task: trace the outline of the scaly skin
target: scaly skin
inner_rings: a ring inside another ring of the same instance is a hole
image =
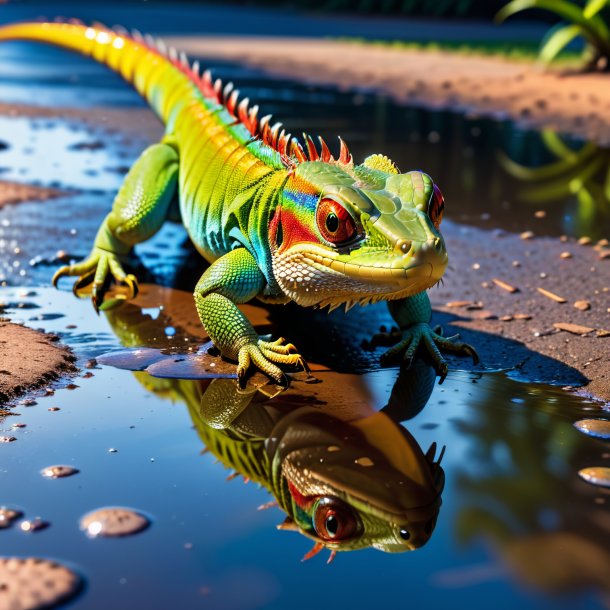
[[[0,40],[22,39],[50,43],[88,55],[121,74],[146,99],[167,127],[163,141],[148,148],[133,166],[101,226],[88,259],[80,263],[59,269],[53,279],[54,285],[62,276],[76,276],[75,293],[90,285],[94,307],[100,308],[110,279],[128,284],[131,296],[138,290],[135,278],[124,271],[123,264],[134,245],[151,237],[172,213],[172,201],[178,199],[180,216],[197,250],[211,264],[195,288],[195,301],[202,323],[223,356],[236,360],[241,381],[252,363],[280,383],[286,379],[278,365],[306,365],[290,343],[262,341],[236,305],[255,298],[277,303],[292,301],[305,306],[346,306],[388,300],[401,332],[380,341],[399,340],[388,356],[411,361],[421,342],[430,353],[442,378],[448,369],[438,347],[477,358],[472,347],[448,341],[430,329],[430,305],[425,291],[441,279],[448,261],[444,242],[439,230],[444,204],[440,191],[426,174],[416,171],[401,174],[388,158],[375,154],[356,166],[344,142],[338,159],[334,159],[322,139],[319,150],[307,135],[303,145],[265,118],[258,120],[258,108],[241,99],[231,84],[213,83],[208,72],[199,77],[199,67],[151,39],[105,28],[70,22],[14,24],[0,28]]]

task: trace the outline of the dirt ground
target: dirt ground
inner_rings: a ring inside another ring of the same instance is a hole
[[[57,343],[58,337],[4,321],[0,321],[0,404],[12,399],[28,390],[39,387],[56,379],[61,375],[75,372],[74,357],[67,348]],[[28,358],[23,358],[26,353]]]
[[[610,401],[610,251],[606,243],[588,244],[478,229],[447,223],[443,228],[451,260],[443,285],[430,293],[435,310],[458,317],[451,322],[463,330],[464,339],[476,343],[476,336],[482,333],[525,344],[528,349],[570,366],[589,380],[584,390]],[[533,126],[551,126],[610,145],[610,81],[608,76],[548,74],[529,64],[432,52],[399,51],[326,40],[177,39],[175,46],[203,56],[228,59],[263,68],[271,73],[313,82],[338,84],[344,88],[379,89],[404,103],[453,108],[477,114],[509,117]],[[0,327],[0,352],[2,368],[12,372],[12,385],[0,386],[0,399],[69,369],[66,353],[38,333],[3,323]],[[158,122],[149,111],[100,109],[93,111],[65,110],[58,115],[151,137],[154,142],[161,130]],[[57,110],[19,108],[0,104],[0,114],[38,114],[57,116]],[[29,368],[23,368],[19,354],[31,344],[39,355]],[[30,193],[33,199],[45,194],[34,188]],[[0,183],[0,202],[4,188]]]

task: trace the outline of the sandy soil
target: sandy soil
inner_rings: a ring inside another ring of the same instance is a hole
[[[67,373],[73,373],[77,370],[74,364],[75,358],[67,348],[57,344],[57,337],[4,321],[0,321],[0,405],[27,390],[39,387]],[[27,360],[23,354],[28,354]]]
[[[479,57],[432,51],[402,50],[330,40],[287,38],[207,37],[193,37],[167,38],[166,42],[192,55],[229,60],[263,69],[270,74],[350,89],[357,88],[382,91],[400,103],[418,104],[438,108],[448,108],[481,115],[510,118],[528,126],[554,128],[595,141],[603,145],[610,145],[610,74],[567,74],[557,71],[549,72],[536,65],[493,57]]]

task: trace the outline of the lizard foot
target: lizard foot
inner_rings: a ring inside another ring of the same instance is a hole
[[[441,378],[440,383],[444,381],[448,371],[448,365],[440,350],[463,356],[471,356],[475,365],[480,361],[475,349],[468,344],[456,341],[460,335],[446,338],[440,334],[440,328],[431,329],[427,323],[417,323],[404,330],[394,330],[377,334],[372,338],[371,345],[394,345],[381,356],[381,365],[386,366],[398,360],[402,360],[410,368],[419,346],[423,344],[426,348],[433,361],[435,369]]]
[[[128,299],[134,298],[138,292],[138,285],[136,277],[126,273],[117,255],[100,248],[94,248],[89,256],[85,260],[75,264],[58,268],[52,279],[52,284],[56,288],[60,278],[66,276],[78,276],[73,286],[73,293],[80,298],[84,289],[91,285],[90,293],[94,309],[99,313],[100,308],[105,309],[110,307],[104,307],[104,296],[108,288],[111,279],[128,286]]]
[[[288,382],[286,375],[276,364],[298,366],[309,374],[309,368],[303,357],[297,353],[295,346],[290,343],[285,343],[285,339],[281,338],[275,341],[266,341],[259,338],[256,343],[249,343],[239,349],[237,374],[240,387],[244,386],[247,372],[251,364],[255,366],[270,377],[280,385],[287,386]]]

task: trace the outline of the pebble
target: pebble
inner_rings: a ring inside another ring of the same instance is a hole
[[[582,479],[591,484],[604,487],[610,487],[610,468],[606,467],[588,467],[580,470],[578,473]]]
[[[143,515],[130,509],[118,507],[110,507],[96,510],[85,515],[80,522],[80,528],[84,531],[91,537],[118,537],[125,536],[137,533],[145,529],[150,525],[150,521]]]
[[[4,529],[10,527],[15,521],[23,516],[23,513],[16,509],[12,509],[4,506],[0,508],[0,529]]]
[[[30,533],[42,530],[47,528],[50,524],[49,522],[45,521],[39,517],[37,517],[31,520],[25,520],[20,523],[20,528],[23,532]]]
[[[36,610],[55,606],[66,601],[77,593],[81,586],[81,580],[78,575],[66,567],[53,561],[32,557],[25,558],[9,557],[0,558],[0,608],[12,610]]]
[[[610,421],[602,419],[583,419],[575,422],[573,425],[580,431],[590,436],[607,440],[610,440]]]
[[[508,322],[513,320],[513,316],[509,315],[504,315],[506,316],[502,316],[498,319],[501,321]]]
[[[43,477],[56,479],[57,478],[62,478],[70,476],[77,474],[79,470],[70,466],[62,465],[55,465],[44,468],[41,472]]]
[[[591,306],[590,302],[583,300],[579,300],[574,303],[574,307],[582,311],[588,311],[591,307]]]
[[[578,239],[578,244],[583,245],[590,245],[592,242],[591,238],[587,236],[584,236]]]
[[[536,218],[541,219],[545,218],[547,214],[545,210],[539,210],[535,212],[534,215]]]
[[[52,407],[48,408],[49,413],[50,412],[54,412],[62,410],[58,407]]]
[[[0,436],[0,443],[9,443],[13,442],[17,440],[16,437],[10,436]]]
[[[570,252],[566,251],[565,251],[560,254],[560,258],[563,259],[568,259],[572,258],[572,254]]]
[[[534,237],[534,233],[531,231],[525,231],[520,234],[521,239],[526,240],[532,239]]]

